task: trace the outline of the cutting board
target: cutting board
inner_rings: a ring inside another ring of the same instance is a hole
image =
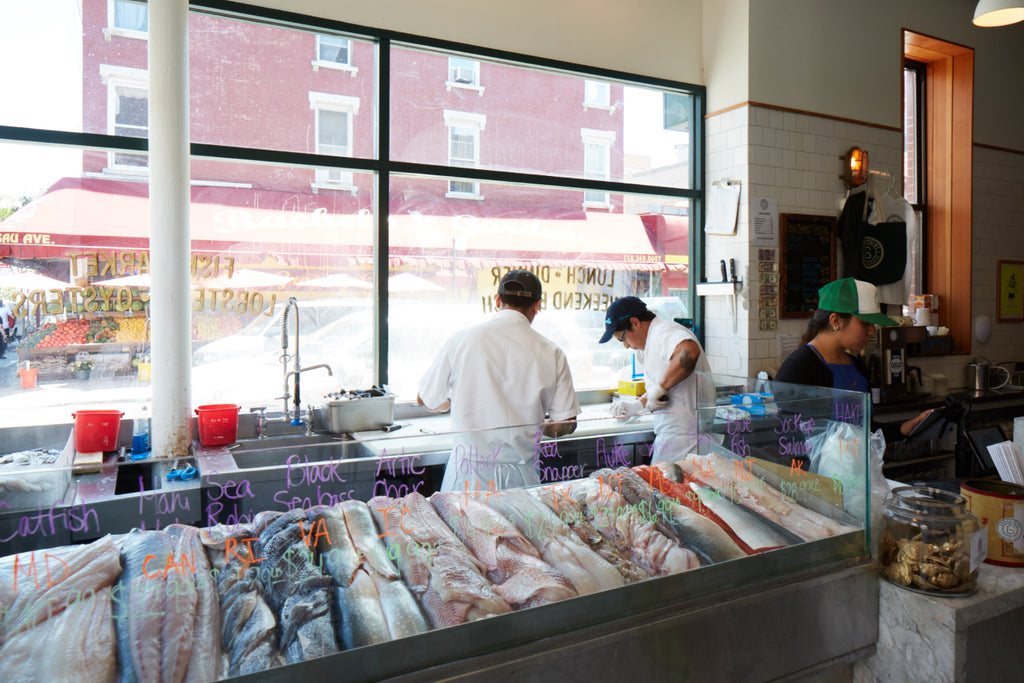
[[[100,472],[103,464],[103,457],[104,453],[102,451],[94,452],[76,452],[73,464],[73,470],[77,473],[81,473]]]

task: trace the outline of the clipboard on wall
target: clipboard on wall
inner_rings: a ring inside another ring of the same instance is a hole
[[[724,179],[713,182],[709,189],[707,199],[708,209],[705,224],[705,233],[717,235],[734,235],[736,232],[741,185],[740,181]]]

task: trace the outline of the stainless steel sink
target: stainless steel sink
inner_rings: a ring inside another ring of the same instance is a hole
[[[307,463],[346,459],[367,455],[364,448],[347,436],[327,434],[315,434],[311,435],[292,435],[240,441],[230,449],[238,469],[250,469],[268,467],[300,467]]]

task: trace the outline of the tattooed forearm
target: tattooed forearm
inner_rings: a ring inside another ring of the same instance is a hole
[[[687,374],[693,372],[697,362],[697,356],[688,349],[684,348],[679,358],[679,362],[681,366]]]

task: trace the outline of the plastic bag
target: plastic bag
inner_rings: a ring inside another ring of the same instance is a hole
[[[891,487],[882,473],[882,465],[886,444],[885,439],[880,429],[869,435],[866,454],[869,462],[869,490],[864,493],[864,451],[861,443],[862,427],[842,422],[830,421],[825,430],[807,440],[809,460],[809,471],[830,478],[843,488],[843,509],[858,519],[864,519],[866,509],[870,512],[871,529],[879,529],[884,500]],[[870,499],[870,508],[866,506]]]

